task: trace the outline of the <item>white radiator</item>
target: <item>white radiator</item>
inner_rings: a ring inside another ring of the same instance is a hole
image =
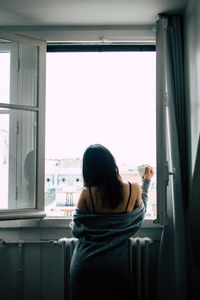
[[[132,286],[134,293],[133,299],[140,300],[149,300],[149,275],[150,277],[149,270],[149,252],[150,246],[153,242],[150,238],[144,237],[146,238],[129,238],[129,247],[130,273]],[[58,241],[58,243],[62,248],[62,255],[63,277],[62,275],[63,281],[63,300],[70,300],[70,287],[69,283],[70,273],[70,264],[74,248],[76,244],[77,238],[63,238]]]
[[[130,238],[129,241],[129,252],[130,268],[130,272],[132,288],[134,292],[134,299],[139,300],[149,300],[149,285],[150,285],[149,281],[150,275],[150,250],[150,246],[153,242],[150,238],[144,237],[146,238]]]

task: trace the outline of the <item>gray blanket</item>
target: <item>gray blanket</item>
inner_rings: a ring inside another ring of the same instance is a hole
[[[85,253],[80,253],[88,258],[97,254],[101,252],[105,252],[109,249],[116,247],[125,241],[135,233],[140,227],[143,221],[145,213],[145,207],[143,203],[138,207],[130,213],[112,214],[108,213],[104,214],[91,214],[81,210],[77,209],[73,219],[72,226],[72,231],[73,235],[79,239],[79,243],[83,243],[82,250]]]
[[[70,272],[71,280],[71,299],[102,299],[107,299],[106,294],[110,300],[111,299],[108,294],[109,290],[112,295],[113,299],[117,299],[126,296],[128,300],[130,293],[128,247],[128,240],[140,227],[143,221],[145,215],[147,199],[147,194],[149,183],[149,181],[145,180],[142,187],[142,204],[131,212],[116,214],[107,213],[93,214],[77,209],[71,224],[73,235],[78,238],[78,241],[75,248],[72,259]],[[93,298],[97,290],[99,298],[97,298],[97,295]],[[105,295],[104,291],[107,291]]]

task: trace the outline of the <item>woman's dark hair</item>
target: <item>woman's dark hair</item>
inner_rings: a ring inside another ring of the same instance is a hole
[[[84,185],[86,187],[96,186],[100,192],[103,203],[109,203],[109,205],[112,209],[117,207],[122,200],[122,183],[119,176],[119,171],[114,158],[110,151],[102,145],[98,144],[95,144],[88,147],[85,152],[83,156],[83,164],[82,171],[83,175]]]

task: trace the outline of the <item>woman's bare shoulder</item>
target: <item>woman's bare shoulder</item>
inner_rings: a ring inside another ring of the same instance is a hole
[[[134,182],[130,184],[133,185],[131,186],[138,190],[140,190],[140,186],[139,183],[135,182]]]
[[[87,200],[89,192],[89,189],[85,187],[84,186],[80,194],[77,207],[80,209],[87,210]]]
[[[84,195],[89,193],[89,188],[87,187],[83,187],[81,193],[82,194]]]
[[[140,190],[140,185],[136,182],[129,182],[131,183],[131,187],[137,190]],[[129,183],[127,182],[122,182],[123,186],[125,187],[129,186]]]
[[[139,196],[141,192],[141,188],[139,184],[140,183],[134,182],[132,184],[131,182],[133,193],[136,194],[134,195],[138,197]]]

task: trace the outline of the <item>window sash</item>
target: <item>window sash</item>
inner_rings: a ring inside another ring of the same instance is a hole
[[[34,47],[37,49],[38,61],[37,70],[38,74],[37,79],[37,85],[36,106],[29,105],[25,105],[9,103],[0,103],[0,108],[9,109],[13,109],[25,111],[36,112],[37,114],[37,135],[36,150],[37,154],[36,165],[36,184],[37,188],[36,199],[36,204],[35,208],[12,209],[0,210],[0,220],[13,219],[34,218],[43,217],[45,216],[44,207],[44,177],[45,147],[45,85],[46,63],[46,42],[13,34],[14,33],[0,31],[0,39],[18,43],[21,44]],[[16,82],[16,78],[11,78],[11,83]],[[15,87],[16,90],[16,84]]]
[[[165,19],[159,18],[156,25],[156,76],[156,120],[157,150],[156,156],[157,158],[157,219],[153,222],[163,225],[165,224],[167,209],[166,205],[167,201],[167,197],[168,173],[167,150],[166,133],[166,115],[167,99],[166,76],[166,29],[167,24]]]

